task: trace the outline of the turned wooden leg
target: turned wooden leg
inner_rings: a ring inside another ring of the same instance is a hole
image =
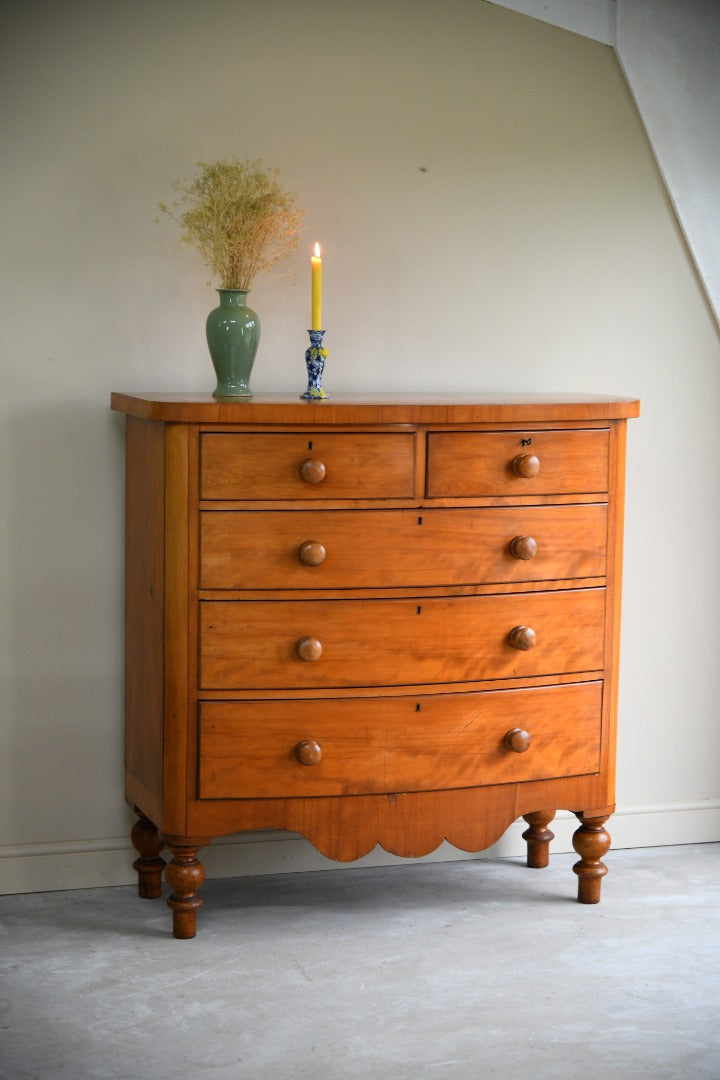
[[[162,872],[166,864],[164,859],[160,857],[160,852],[165,846],[164,840],[160,838],[156,826],[143,814],[138,811],[139,819],[132,828],[131,835],[132,843],[139,855],[132,865],[138,874],[138,893],[141,898],[157,898],[161,896],[162,890]]]
[[[165,873],[166,881],[174,891],[166,902],[173,912],[173,936],[178,939],[190,939],[196,935],[196,914],[203,901],[196,893],[204,879],[204,869],[196,854],[207,841],[181,841],[173,839],[165,841],[173,855],[173,859],[168,865]]]
[[[608,820],[608,816],[588,817],[582,812],[577,812],[576,816],[581,823],[580,827],[573,836],[573,847],[580,856],[580,861],[574,865],[573,870],[578,876],[578,902],[588,904],[594,904],[600,902],[602,877],[607,873],[607,868],[601,860],[610,847],[611,839],[603,824]]]
[[[527,866],[533,868],[546,868],[549,863],[549,845],[554,836],[553,832],[547,827],[555,815],[555,810],[551,811],[539,811],[523,815],[524,820],[528,823],[529,827],[522,835],[527,844]]]

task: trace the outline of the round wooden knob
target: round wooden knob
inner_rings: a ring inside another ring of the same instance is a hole
[[[315,567],[323,563],[327,554],[325,547],[322,543],[315,541],[305,541],[298,549],[298,555],[300,562],[307,566]]]
[[[306,482],[312,484],[318,484],[325,478],[326,470],[325,466],[322,462],[312,458],[307,458],[300,463],[299,470],[301,478]]]
[[[306,636],[297,641],[296,648],[297,655],[306,662],[313,662],[319,660],[322,654],[323,648],[321,642],[317,639],[312,637]]]
[[[509,642],[512,647],[521,651],[527,651],[533,648],[536,644],[536,632],[530,627],[521,625],[513,628],[509,634]]]
[[[298,761],[303,765],[310,766],[318,764],[322,757],[322,750],[320,745],[312,738],[307,740],[303,740],[296,745],[295,750],[295,755]]]
[[[537,550],[537,543],[533,537],[519,535],[512,539],[509,546],[511,555],[515,558],[521,560],[529,560],[535,557]]]
[[[533,454],[519,454],[512,460],[512,470],[518,477],[531,478],[537,476],[540,471],[540,462],[538,457]]]
[[[523,753],[529,749],[531,742],[531,738],[527,731],[520,728],[515,728],[508,731],[504,737],[504,744],[507,749],[516,753]]]

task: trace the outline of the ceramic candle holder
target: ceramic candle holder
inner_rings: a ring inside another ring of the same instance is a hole
[[[329,396],[322,387],[322,381],[325,363],[328,356],[328,351],[322,345],[325,330],[308,330],[311,346],[306,350],[305,357],[308,379],[307,388],[300,398],[311,400],[327,400]]]

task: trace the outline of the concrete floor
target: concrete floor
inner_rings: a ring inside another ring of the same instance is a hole
[[[170,914],[163,901],[140,901],[132,887],[0,897],[0,1077],[7,1080],[480,1080],[487,1078],[703,1080],[719,1079],[720,844],[610,852],[601,905],[576,905],[572,855],[553,855],[549,869],[529,871],[517,860],[499,860],[336,871],[205,882],[198,938],[184,943],[170,937]]]

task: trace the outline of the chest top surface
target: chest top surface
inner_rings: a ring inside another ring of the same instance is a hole
[[[230,424],[285,423],[321,425],[352,424],[395,424],[432,423],[436,424],[552,422],[557,421],[576,422],[628,418],[639,415],[639,402],[636,398],[566,393],[548,394],[499,393],[446,395],[426,394],[339,394],[325,401],[304,401],[292,395],[262,394],[246,399],[216,401],[211,395],[184,393],[131,393],[117,392],[112,395],[111,403],[114,410],[144,419],[172,422]]]

